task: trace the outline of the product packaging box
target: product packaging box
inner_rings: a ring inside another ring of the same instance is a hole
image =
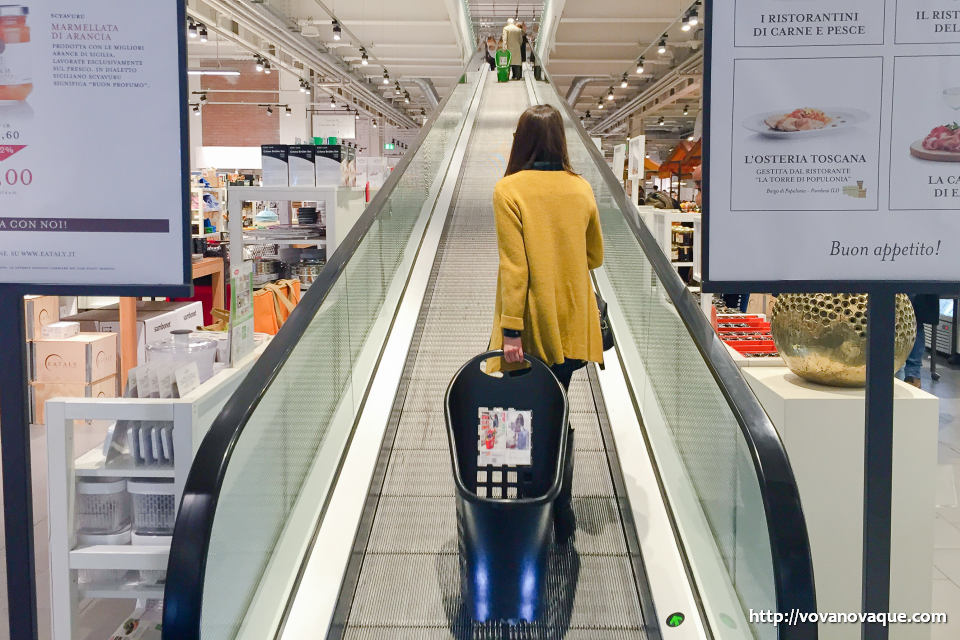
[[[35,340],[41,337],[43,326],[59,321],[60,317],[60,305],[58,296],[24,296],[26,312],[26,336],[29,341]]]
[[[344,148],[340,145],[317,145],[315,162],[316,176],[316,186],[344,186],[345,163],[347,162],[347,155]]]
[[[138,363],[146,363],[146,345],[160,342],[167,338],[173,330],[186,329],[193,330],[203,324],[202,305],[199,301],[165,302],[137,301],[137,310]],[[88,311],[63,319],[80,323],[82,331],[120,331],[119,314],[119,305],[113,305],[100,309]]]
[[[34,341],[34,373],[37,382],[70,383],[88,384],[116,374],[117,370],[117,333],[82,333],[71,338]]]
[[[266,187],[287,187],[289,178],[288,171],[289,145],[261,145],[262,165],[262,184]]]
[[[45,424],[45,404],[48,400],[59,397],[76,398],[117,398],[117,378],[115,374],[108,377],[89,384],[77,383],[32,382],[30,386],[31,406],[33,414],[30,421],[35,424]]]
[[[316,153],[316,145],[291,145],[289,148],[288,163],[289,179],[289,186],[294,187],[311,187],[316,186],[316,169],[315,165]]]

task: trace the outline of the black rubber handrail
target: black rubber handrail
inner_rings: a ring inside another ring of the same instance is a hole
[[[785,449],[778,433],[724,345],[650,231],[640,221],[639,209],[627,198],[622,185],[568,104],[560,98],[549,75],[544,75],[557,97],[561,109],[576,131],[601,175],[607,188],[644,252],[732,411],[751,455],[757,476],[766,518],[773,562],[775,594],[778,612],[816,612],[816,598],[810,545],[798,487]],[[784,640],[816,640],[817,624],[778,626],[778,637]]]
[[[453,94],[453,90],[435,109],[431,119],[341,244],[327,262],[320,274],[220,412],[200,445],[187,478],[171,544],[164,595],[163,636],[164,640],[199,640],[206,564],[219,495],[235,447],[253,413],[303,336],[375,220],[379,217],[397,184],[417,153]],[[480,63],[478,53],[463,67],[463,75]]]

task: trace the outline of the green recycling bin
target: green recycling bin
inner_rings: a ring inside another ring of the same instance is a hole
[[[501,49],[496,52],[496,61],[498,77],[498,82],[508,82],[510,76],[511,54],[509,50]]]

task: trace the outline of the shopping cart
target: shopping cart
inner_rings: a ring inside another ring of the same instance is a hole
[[[475,621],[534,621],[542,613],[547,580],[548,556],[553,528],[553,504],[560,490],[567,448],[568,405],[565,391],[551,370],[542,361],[526,356],[529,367],[492,376],[481,370],[482,362],[502,355],[502,351],[492,351],[472,358],[456,373],[446,392],[445,413],[456,487],[462,593],[467,610]],[[502,447],[500,438],[505,438],[507,448]],[[527,455],[529,464],[521,463]]]

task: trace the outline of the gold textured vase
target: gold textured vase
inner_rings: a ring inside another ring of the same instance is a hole
[[[800,377],[824,385],[846,387],[864,387],[866,379],[867,294],[842,294],[812,293],[808,294],[782,294],[777,297],[771,317],[771,332],[778,350],[789,368]],[[896,305],[895,359],[891,375],[903,366],[912,348],[916,335],[916,322],[912,305],[906,294],[897,294]]]

